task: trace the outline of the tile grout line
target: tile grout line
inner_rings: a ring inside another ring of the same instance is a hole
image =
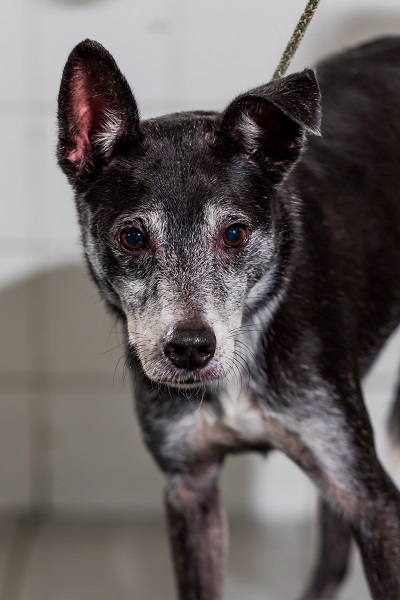
[[[47,322],[48,302],[46,280],[44,284],[39,286],[31,282],[27,289],[27,341],[30,359],[34,372],[37,365],[43,368],[39,371],[29,374],[28,377],[30,456],[30,507],[33,515],[48,514],[52,506],[51,443],[50,383],[48,369],[49,360],[48,349],[48,333]],[[43,354],[38,353],[38,348],[44,348]]]

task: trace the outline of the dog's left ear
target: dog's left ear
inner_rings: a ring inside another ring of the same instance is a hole
[[[320,107],[320,93],[315,73],[311,68],[271,82],[241,95],[231,102],[223,113],[220,129],[220,135],[231,143],[235,149],[273,174],[280,176],[285,173],[298,157],[304,145],[307,134],[320,135],[321,114]]]
[[[58,100],[58,121],[59,129],[58,160],[61,167],[68,177],[71,184],[77,189],[84,189],[102,169],[107,166],[115,155],[123,150],[123,145],[139,140],[139,118],[137,106],[129,85],[110,54],[101,44],[90,40],[84,40],[73,49],[64,68]]]

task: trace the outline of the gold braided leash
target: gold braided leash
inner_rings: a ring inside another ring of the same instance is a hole
[[[314,15],[320,0],[309,0],[309,1],[287,45],[280,61],[274,73],[272,80],[278,79],[284,75],[287,70],[294,55],[300,43],[304,36],[306,30]]]

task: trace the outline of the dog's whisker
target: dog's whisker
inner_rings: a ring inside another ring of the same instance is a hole
[[[125,345],[125,342],[122,342],[109,349],[98,354],[100,356],[104,355],[115,350],[115,349],[120,348],[120,347]]]
[[[255,352],[250,348],[248,344],[247,344],[241,340],[236,340],[236,343],[239,344],[244,347],[244,351],[248,353],[254,358],[256,358]]]
[[[118,367],[122,359],[123,361],[125,354],[122,354],[120,358],[118,360],[114,369],[113,376],[113,389],[115,386],[115,378]]]

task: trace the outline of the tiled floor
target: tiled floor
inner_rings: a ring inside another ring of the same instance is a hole
[[[174,591],[164,526],[159,523],[108,522],[54,522],[6,523],[0,524],[0,600],[174,600]],[[311,526],[260,526],[238,523],[231,526],[231,536],[225,593],[226,600],[295,600],[304,584],[313,554],[313,530]],[[358,558],[353,563],[352,575],[340,595],[340,600],[368,600],[370,597],[366,589]]]

